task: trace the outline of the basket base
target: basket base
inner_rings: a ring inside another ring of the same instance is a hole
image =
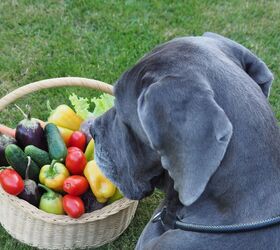
[[[6,194],[0,186],[0,222],[4,229],[14,238],[25,244],[42,249],[73,249],[77,248],[82,249],[94,247],[98,247],[113,241],[121,235],[129,225],[136,211],[138,203],[137,201],[131,201],[124,198],[104,208],[82,216],[81,219],[72,219],[67,216],[52,215],[44,212],[34,207],[28,203],[14,196]]]

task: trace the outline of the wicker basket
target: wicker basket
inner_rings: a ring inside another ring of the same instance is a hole
[[[124,198],[113,203],[99,210],[85,214],[77,220],[64,215],[55,215],[46,213],[40,210],[23,200],[8,194],[0,187],[0,220],[1,224],[11,236],[24,243],[42,249],[69,249],[78,248],[97,247],[112,241],[122,234],[129,224],[134,216],[138,202]],[[83,78],[71,77],[65,77],[46,80],[35,82],[24,86],[17,89],[0,99],[0,112],[8,105],[18,99],[30,93],[43,89],[66,86],[77,86],[86,87],[99,90],[106,93],[112,94],[112,86],[102,82]]]

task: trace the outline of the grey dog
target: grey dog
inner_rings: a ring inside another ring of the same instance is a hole
[[[159,46],[146,55],[134,66],[123,74],[114,86],[115,106],[96,120],[91,128],[91,132],[96,144],[95,159],[104,172],[120,189],[127,198],[138,200],[151,194],[157,186],[167,194],[156,212],[165,206],[168,212],[186,222],[210,225],[219,225],[254,222],[280,215],[280,131],[273,113],[267,100],[273,78],[272,74],[264,62],[243,46],[225,37],[212,33],[206,33],[202,36],[177,38]],[[251,249],[280,249],[280,225],[255,231],[228,234],[222,233],[203,233],[174,229],[158,222],[149,221],[137,242],[136,249]]]

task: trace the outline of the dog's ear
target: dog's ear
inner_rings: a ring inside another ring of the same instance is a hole
[[[249,50],[243,46],[234,41],[217,34],[209,32],[207,32],[202,35],[206,37],[212,38],[216,41],[220,49],[226,54],[246,72],[260,87],[265,96],[269,97],[270,88],[272,84],[273,79],[273,75],[264,62]]]
[[[232,134],[232,126],[230,121],[222,108],[215,101],[211,90],[203,90],[196,84],[189,83],[188,80],[180,79],[176,77],[168,76],[151,85],[147,89],[143,91],[138,99],[138,115],[142,126],[148,138],[151,147],[159,153],[161,157],[162,166],[167,170],[174,181],[174,188],[178,191],[180,201],[187,206],[196,201],[203,192],[210,178],[220,165],[225,153]]]

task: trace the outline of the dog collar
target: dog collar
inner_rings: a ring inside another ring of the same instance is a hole
[[[280,224],[280,216],[278,216],[263,220],[256,222],[239,224],[221,225],[207,225],[188,223],[182,221],[177,217],[167,212],[166,207],[163,207],[161,211],[155,215],[152,219],[152,223],[160,222],[165,229],[179,229],[183,230],[204,233],[236,233],[252,231],[266,228],[274,226]]]

